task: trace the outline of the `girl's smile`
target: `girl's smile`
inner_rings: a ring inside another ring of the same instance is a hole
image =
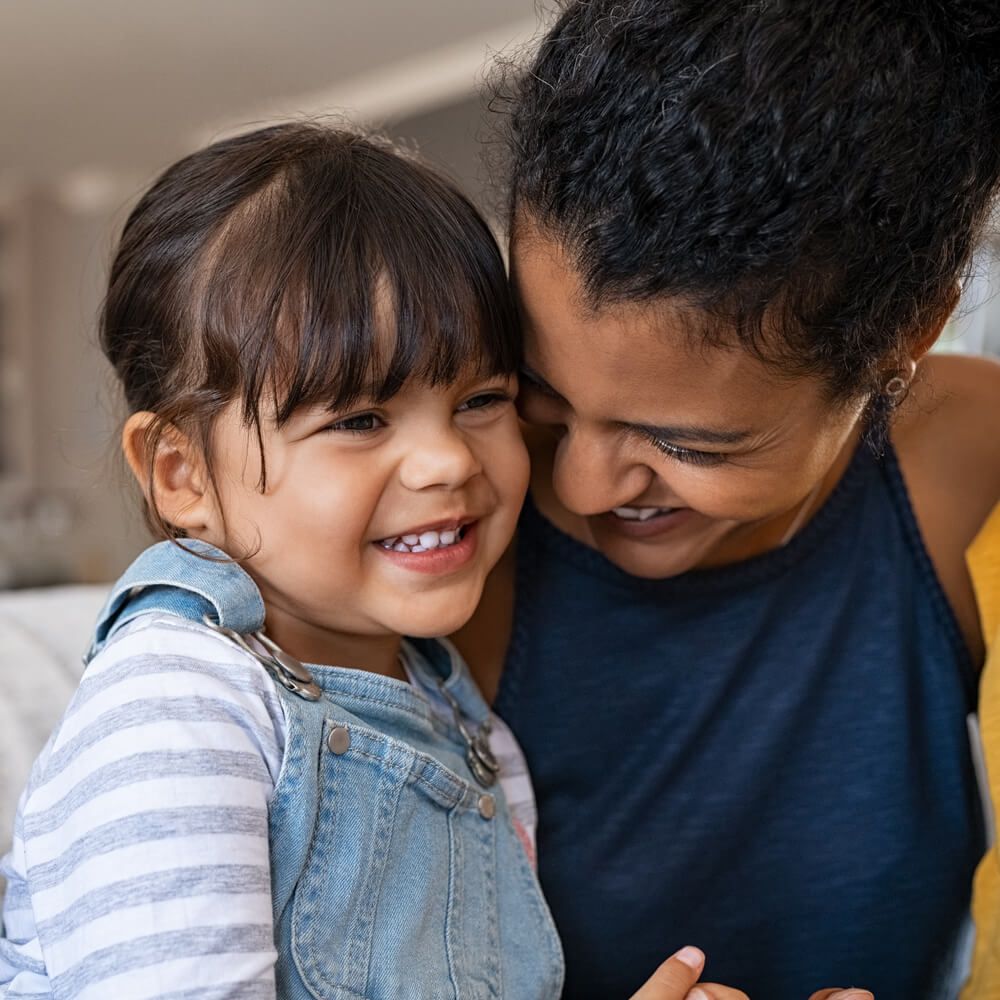
[[[472,521],[439,530],[431,528],[415,529],[402,535],[382,540],[378,544],[387,559],[404,569],[427,574],[444,574],[454,572],[466,565],[476,552],[476,522]]]

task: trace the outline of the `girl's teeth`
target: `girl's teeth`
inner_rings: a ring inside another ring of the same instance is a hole
[[[426,531],[419,534],[409,534],[399,537],[394,537],[382,540],[380,544],[387,549],[403,552],[419,553],[442,547],[451,546],[462,539],[462,528],[453,530],[438,531]]]

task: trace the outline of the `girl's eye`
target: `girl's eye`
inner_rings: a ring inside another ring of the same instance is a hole
[[[512,398],[509,394],[499,390],[493,390],[477,394],[464,402],[458,408],[459,412],[484,409],[502,404],[511,402]]]
[[[334,422],[324,427],[322,431],[331,432],[344,432],[360,434],[373,431],[381,425],[382,421],[377,415],[370,413],[363,413],[350,416]]]
[[[721,465],[727,461],[727,454],[721,453],[699,451],[678,446],[649,434],[648,440],[662,453],[681,462],[708,467]]]

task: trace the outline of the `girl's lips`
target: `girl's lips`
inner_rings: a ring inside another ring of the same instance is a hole
[[[421,552],[405,552],[385,548],[380,541],[371,543],[377,551],[400,567],[409,570],[430,575],[440,575],[456,571],[469,561],[476,551],[478,521],[465,524],[462,538],[451,545],[431,549]]]
[[[605,532],[630,539],[643,540],[664,534],[684,525],[695,516],[695,511],[686,507],[680,507],[663,514],[651,517],[646,520],[626,520],[610,512],[599,515],[594,519]]]

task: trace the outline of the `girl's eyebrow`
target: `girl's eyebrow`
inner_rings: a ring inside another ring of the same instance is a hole
[[[666,425],[662,426],[626,421],[616,421],[622,428],[660,439],[676,442],[691,443],[704,443],[720,445],[740,445],[755,436],[752,430],[721,430],[693,425]],[[519,374],[541,392],[561,400],[566,400],[543,377],[526,365],[522,365]]]

